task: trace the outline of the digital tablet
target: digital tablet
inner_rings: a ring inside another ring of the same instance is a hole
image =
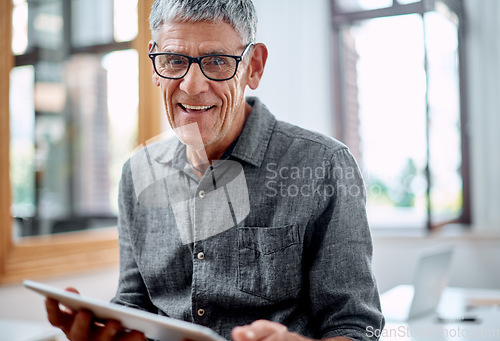
[[[195,341],[227,341],[225,339],[210,329],[206,327],[183,321],[143,311],[112,303],[90,298],[33,281],[24,280],[24,286],[44,296],[55,300],[67,307],[75,311],[82,309],[86,309],[92,312],[97,320],[115,320],[120,322],[124,328],[143,332],[148,338],[163,341],[181,341],[185,339],[189,339]]]

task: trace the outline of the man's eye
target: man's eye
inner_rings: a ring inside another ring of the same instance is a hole
[[[169,60],[168,59],[168,63],[172,65],[180,65],[184,63],[185,62],[181,59],[177,59],[173,58]]]
[[[189,63],[185,60],[186,59],[179,56],[171,55],[161,55],[158,59],[158,63],[160,67],[179,68],[184,67]]]
[[[227,64],[227,63],[226,59],[221,58],[217,58],[212,61],[214,65],[220,66],[223,65]]]
[[[171,56],[167,58],[166,59],[166,63],[172,66],[179,66],[185,64],[185,60],[182,58],[180,58],[175,56]]]
[[[228,64],[227,58],[221,57],[209,57],[211,58],[206,58],[203,63],[204,63],[205,66],[214,67],[222,67]]]

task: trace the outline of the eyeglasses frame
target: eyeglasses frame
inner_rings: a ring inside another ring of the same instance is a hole
[[[238,68],[240,62],[244,59],[245,55],[250,49],[254,44],[253,42],[248,43],[240,56],[235,55],[221,54],[213,54],[205,55],[197,57],[192,57],[187,55],[175,53],[163,52],[152,52],[157,45],[155,40],[148,54],[149,57],[152,61],[154,69],[157,75],[163,78],[168,79],[177,80],[182,78],[186,76],[190,69],[191,64],[195,63],[199,65],[200,69],[204,76],[210,80],[215,81],[226,81],[232,79],[236,75]],[[203,69],[201,62],[202,59],[208,57],[219,57],[230,57],[235,59],[236,63],[235,70],[232,76],[227,78],[221,79],[215,79],[207,75]],[[161,75],[156,68],[155,57],[159,55],[168,55],[181,56],[187,58],[189,62],[188,66],[185,73],[179,77],[169,77]]]

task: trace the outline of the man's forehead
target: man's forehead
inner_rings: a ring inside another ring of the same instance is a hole
[[[223,45],[219,42],[206,41],[202,42],[196,42],[196,43],[184,40],[166,40],[161,43],[158,43],[159,50],[163,52],[169,52],[185,54],[189,54],[195,52],[195,54],[205,55],[208,54],[226,54],[233,53],[235,49],[227,45]]]
[[[241,46],[241,39],[231,25],[222,21],[217,23],[209,22],[172,22],[164,24],[159,33],[157,44],[160,50],[168,52],[176,52],[180,53],[194,51],[205,54],[218,53],[232,53]]]
[[[225,40],[230,39],[241,40],[236,30],[229,24],[223,21],[214,22],[208,21],[200,21],[196,22],[170,22],[164,23],[159,31],[159,36],[174,37],[193,40]]]

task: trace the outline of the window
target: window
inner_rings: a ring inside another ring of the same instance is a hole
[[[118,263],[117,229],[97,229],[94,227],[114,225],[115,218],[116,186],[123,160],[137,144],[159,134],[161,129],[161,97],[151,82],[151,69],[147,46],[150,36],[147,19],[153,1],[122,0],[22,1],[0,1],[0,32],[4,38],[0,43],[0,284],[24,279],[57,275]],[[99,180],[103,188],[91,184],[92,179],[86,177],[93,167],[104,169]],[[104,190],[103,201],[97,206],[87,195],[97,195],[93,191]],[[107,161],[99,155],[107,151],[113,154]],[[44,214],[53,214],[49,219],[42,219],[42,201]],[[126,88],[116,88],[114,84],[126,84]],[[67,206],[72,206],[73,215],[67,213]],[[53,233],[78,230],[83,231],[67,233]],[[89,153],[97,156],[89,159]],[[13,212],[18,218],[12,219]]]
[[[466,117],[465,95],[461,90],[464,75],[462,71],[461,56],[463,48],[463,20],[461,0],[437,2],[430,8],[425,1],[359,1],[333,1],[334,36],[336,43],[336,98],[337,136],[349,146],[359,162],[367,184],[367,208],[370,225],[375,228],[402,227],[432,229],[451,222],[469,223],[468,160],[466,135],[463,129]]]
[[[137,34],[137,26],[129,24],[137,21],[137,1],[108,1],[71,0],[30,1],[16,0],[13,5],[12,50],[16,54],[15,65],[11,72],[10,103],[10,155],[12,194],[11,212],[15,219],[13,235],[17,237],[49,234],[116,225],[117,204],[116,199],[121,166],[136,145],[137,137],[138,81],[138,59],[136,50],[131,49],[131,41]]]

